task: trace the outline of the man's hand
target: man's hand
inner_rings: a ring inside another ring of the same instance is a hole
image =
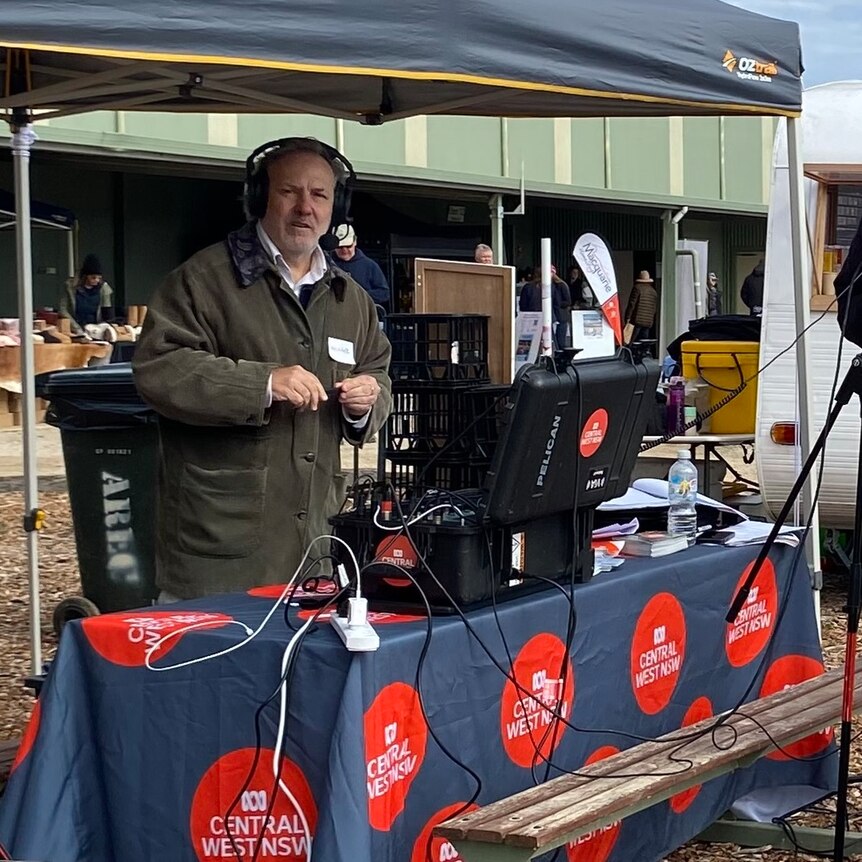
[[[376,379],[369,375],[359,375],[335,384],[339,394],[339,402],[348,415],[357,419],[363,417],[372,409],[380,394],[380,387]]]
[[[321,403],[327,400],[326,390],[316,376],[301,366],[295,365],[275,369],[271,376],[271,384],[273,401],[286,401],[297,410],[307,409],[316,411]]]

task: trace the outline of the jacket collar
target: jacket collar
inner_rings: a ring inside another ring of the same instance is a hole
[[[240,287],[246,288],[258,281],[268,270],[277,275],[275,267],[259,239],[255,222],[248,222],[239,229],[230,233],[226,239],[229,253],[239,278]],[[339,302],[344,300],[347,274],[327,262],[329,267],[320,282],[327,286],[331,286]]]

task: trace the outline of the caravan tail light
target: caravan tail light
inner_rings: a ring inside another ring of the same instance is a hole
[[[771,439],[775,444],[792,446],[796,444],[796,424],[791,422],[779,422],[772,425],[770,432]]]

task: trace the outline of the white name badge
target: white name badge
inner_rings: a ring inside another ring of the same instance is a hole
[[[354,346],[353,342],[332,337],[328,337],[328,352],[331,359],[339,363],[350,365],[355,365],[355,361]]]

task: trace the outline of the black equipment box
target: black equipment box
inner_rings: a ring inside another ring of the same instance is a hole
[[[560,513],[592,508],[626,492],[655,396],[660,369],[654,361],[633,363],[621,358],[576,361],[559,373],[540,366],[529,366],[515,381],[503,419],[503,425],[486,482],[487,500],[484,516],[491,524],[517,526]]]

